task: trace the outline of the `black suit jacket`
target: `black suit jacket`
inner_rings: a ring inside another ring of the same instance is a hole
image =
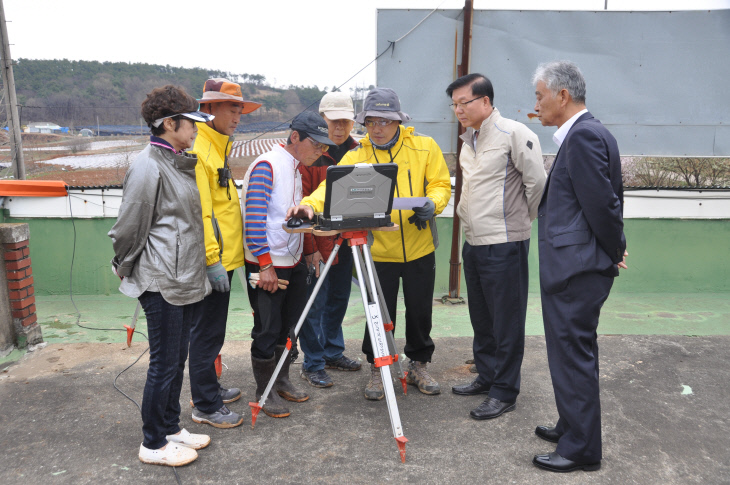
[[[626,245],[623,229],[623,190],[620,159],[617,142],[608,130],[588,112],[583,114],[571,128],[561,146],[547,180],[538,211],[540,278],[543,289],[549,293],[555,293],[565,288],[570,278],[580,273],[595,272],[610,276],[618,276],[617,263],[621,262]]]

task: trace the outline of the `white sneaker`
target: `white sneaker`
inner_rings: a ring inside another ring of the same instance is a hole
[[[139,458],[143,463],[170,466],[182,466],[190,463],[197,459],[198,455],[194,449],[185,447],[181,445],[172,442],[168,442],[164,449],[159,449],[155,450],[149,449],[141,445],[139,453]]]
[[[186,429],[182,429],[178,434],[170,435],[166,436],[168,442],[172,442],[196,450],[198,450],[206,447],[210,444],[211,440],[208,435],[200,434],[191,434]]]

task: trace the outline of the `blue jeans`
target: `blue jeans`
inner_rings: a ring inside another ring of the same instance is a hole
[[[187,359],[191,324],[202,308],[200,302],[182,306],[170,305],[160,293],[147,291],[140,295],[139,300],[145,312],[147,322],[150,352],[150,361],[143,396],[141,411],[143,424],[142,429],[144,438],[143,445],[149,449],[159,449],[167,444],[166,436],[180,432],[179,419],[181,409],[179,401],[186,359]]]
[[[338,264],[332,265],[312,305],[299,334],[299,342],[304,355],[303,370],[312,372],[324,369],[326,361],[333,361],[342,357],[345,348],[343,333],[341,327],[347,308],[351,291],[352,263],[351,247],[345,246],[338,252]],[[315,278],[308,287],[308,296],[312,293],[316,282]]]

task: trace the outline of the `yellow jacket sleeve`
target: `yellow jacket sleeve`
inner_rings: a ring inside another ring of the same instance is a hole
[[[309,196],[303,198],[301,202],[302,205],[309,205],[313,208],[315,212],[323,212],[326,192],[326,178],[320,184]],[[336,165],[352,165],[358,162],[356,151],[351,151],[346,153],[339,163]]]
[[[317,188],[310,195],[303,198],[300,205],[308,205],[312,207],[315,212],[322,212],[324,209],[325,194],[326,180],[323,180]]]
[[[204,234],[206,261],[207,266],[212,265],[220,261],[220,248],[214,227],[213,212],[213,205],[211,193],[211,180],[215,183],[215,179],[208,171],[208,166],[206,162],[210,154],[210,146],[206,147],[208,141],[199,140],[204,143],[196,143],[193,151],[198,155],[198,162],[196,165],[196,181],[200,196]]]
[[[451,197],[451,181],[447,166],[441,150],[435,141],[431,138],[431,146],[429,150],[430,155],[426,169],[426,178],[427,182],[426,191],[426,195],[435,203],[435,214],[440,214],[446,207]]]

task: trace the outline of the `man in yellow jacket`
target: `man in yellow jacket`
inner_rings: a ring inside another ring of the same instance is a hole
[[[191,152],[197,154],[196,177],[201,202],[204,233],[207,274],[213,290],[204,300],[204,309],[192,324],[189,351],[189,369],[193,407],[192,419],[197,423],[206,423],[218,428],[228,428],[240,425],[243,419],[240,415],[229,410],[225,404],[238,400],[242,394],[238,388],[228,389],[220,387],[215,371],[215,360],[224,342],[230,294],[230,282],[234,270],[244,265],[242,226],[239,198],[227,161],[232,147],[234,133],[242,115],[255,111],[261,104],[243,100],[240,86],[225,79],[216,78],[205,81],[203,98],[199,100],[202,111],[215,115],[215,119],[206,123],[197,123],[198,133]]]
[[[435,279],[435,249],[438,243],[434,216],[442,212],[451,197],[450,176],[441,150],[432,138],[414,133],[413,127],[403,128],[402,124],[411,118],[401,111],[399,98],[392,89],[378,88],[369,92],[364,103],[364,108],[354,119],[366,127],[368,134],[357,147],[344,156],[338,165],[350,165],[358,163],[397,163],[398,171],[395,198],[427,197],[427,202],[409,210],[393,210],[390,218],[401,227],[399,231],[373,233],[372,255],[390,316],[395,324],[398,290],[402,278],[405,305],[406,335],[405,355],[410,359],[407,382],[418,387],[425,394],[440,394],[440,386],[428,373],[426,365],[430,362],[435,347],[430,335],[432,324],[432,302]],[[367,399],[380,400],[384,395],[380,372],[374,365],[370,337],[366,329],[362,349],[371,365],[371,378],[364,392]],[[315,211],[320,213],[324,208],[325,186],[324,181],[315,192],[303,199],[301,205],[289,209],[287,218],[297,215],[312,218]]]

